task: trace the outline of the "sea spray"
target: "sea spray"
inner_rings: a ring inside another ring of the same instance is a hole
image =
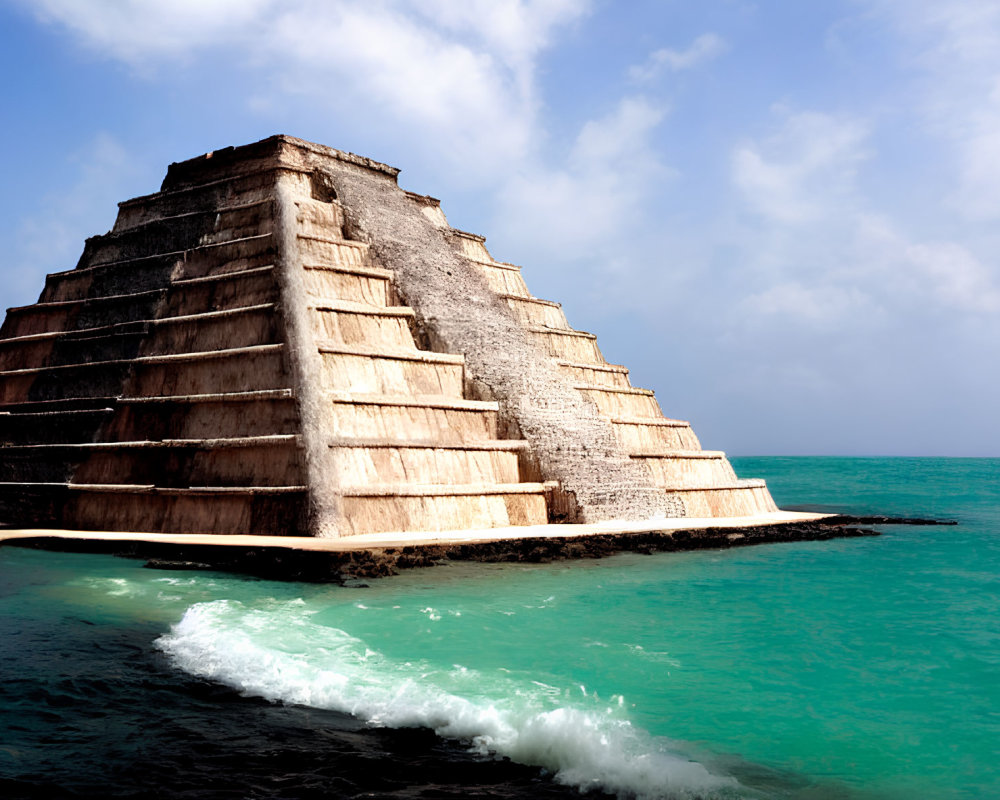
[[[556,780],[585,790],[599,788],[622,797],[746,797],[734,778],[712,774],[703,766],[670,749],[670,742],[649,736],[625,718],[620,697],[604,705],[595,697],[576,692],[583,703],[569,700],[570,690],[554,691],[552,685],[502,672],[486,673],[456,665],[445,669],[419,659],[408,661],[391,660],[341,629],[313,622],[314,611],[302,601],[273,601],[254,608],[229,599],[191,605],[180,621],[156,643],[177,666],[193,675],[228,685],[242,693],[272,701],[340,711],[380,727],[428,727],[443,737],[463,741],[482,754],[494,754],[551,771]]]

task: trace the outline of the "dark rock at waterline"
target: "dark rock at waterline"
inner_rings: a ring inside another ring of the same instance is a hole
[[[953,526],[958,524],[958,520],[943,520],[927,518],[895,517],[880,515],[857,516],[851,515],[837,515],[824,521],[830,524],[865,525],[897,525],[920,526]]]
[[[77,540],[42,537],[13,541],[8,544],[66,551],[111,553],[120,556],[146,559],[146,567],[160,569],[210,569],[242,573],[268,579],[337,583],[357,586],[359,580],[391,576],[404,569],[432,566],[450,561],[467,561],[489,563],[543,563],[573,559],[595,559],[625,552],[648,554],[689,550],[730,548],[759,544],[822,540],[880,535],[875,530],[854,527],[837,518],[791,524],[629,533],[614,533],[558,538],[529,538],[465,544],[427,545],[340,552],[307,551],[281,547],[244,547],[131,541]]]
[[[213,568],[212,565],[205,562],[189,561],[182,561],[158,558],[152,558],[144,566],[146,568],[183,571],[188,570],[208,570]]]

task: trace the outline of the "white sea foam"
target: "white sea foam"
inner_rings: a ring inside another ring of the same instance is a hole
[[[556,687],[528,679],[519,680],[502,669],[487,674],[459,666],[443,668],[419,661],[392,661],[342,630],[316,624],[301,603],[275,603],[265,608],[248,608],[234,601],[216,601],[193,605],[158,645],[179,667],[192,674],[229,685],[243,693],[275,701],[347,712],[374,725],[394,727],[427,727],[444,737],[464,741],[480,752],[503,755],[515,761],[548,769],[558,781],[584,789],[599,788],[627,797],[742,797],[736,780],[710,773],[704,766],[669,750],[666,742],[652,738],[624,719],[621,698],[615,696],[610,704],[577,705]]]

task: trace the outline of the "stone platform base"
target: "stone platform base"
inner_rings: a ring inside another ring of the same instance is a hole
[[[830,514],[776,512],[748,517],[667,519],[632,522],[522,526],[437,533],[390,533],[331,538],[241,535],[127,533],[41,529],[0,529],[0,543],[63,551],[101,552],[149,560],[147,566],[166,569],[221,569],[276,579],[335,582],[392,575],[404,568],[430,566],[449,560],[493,562],[541,562],[572,558],[598,558],[621,552],[651,553],[872,535],[876,532],[843,525]]]

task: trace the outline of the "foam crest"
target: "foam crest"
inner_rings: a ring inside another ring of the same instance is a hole
[[[569,703],[566,692],[540,682],[519,679],[503,670],[486,674],[459,666],[443,668],[420,661],[392,661],[343,630],[314,623],[309,609],[302,603],[277,603],[252,609],[234,601],[223,600],[192,605],[171,631],[156,642],[177,666],[196,676],[224,683],[247,695],[349,713],[373,725],[392,727],[428,727],[443,737],[469,742],[478,752],[498,754],[518,762],[548,769],[558,781],[584,789],[596,788],[635,798],[742,797],[744,792],[734,779],[712,774],[704,766],[670,750],[667,742],[648,736],[624,718],[619,697],[604,706],[596,698],[582,696],[588,705]]]

